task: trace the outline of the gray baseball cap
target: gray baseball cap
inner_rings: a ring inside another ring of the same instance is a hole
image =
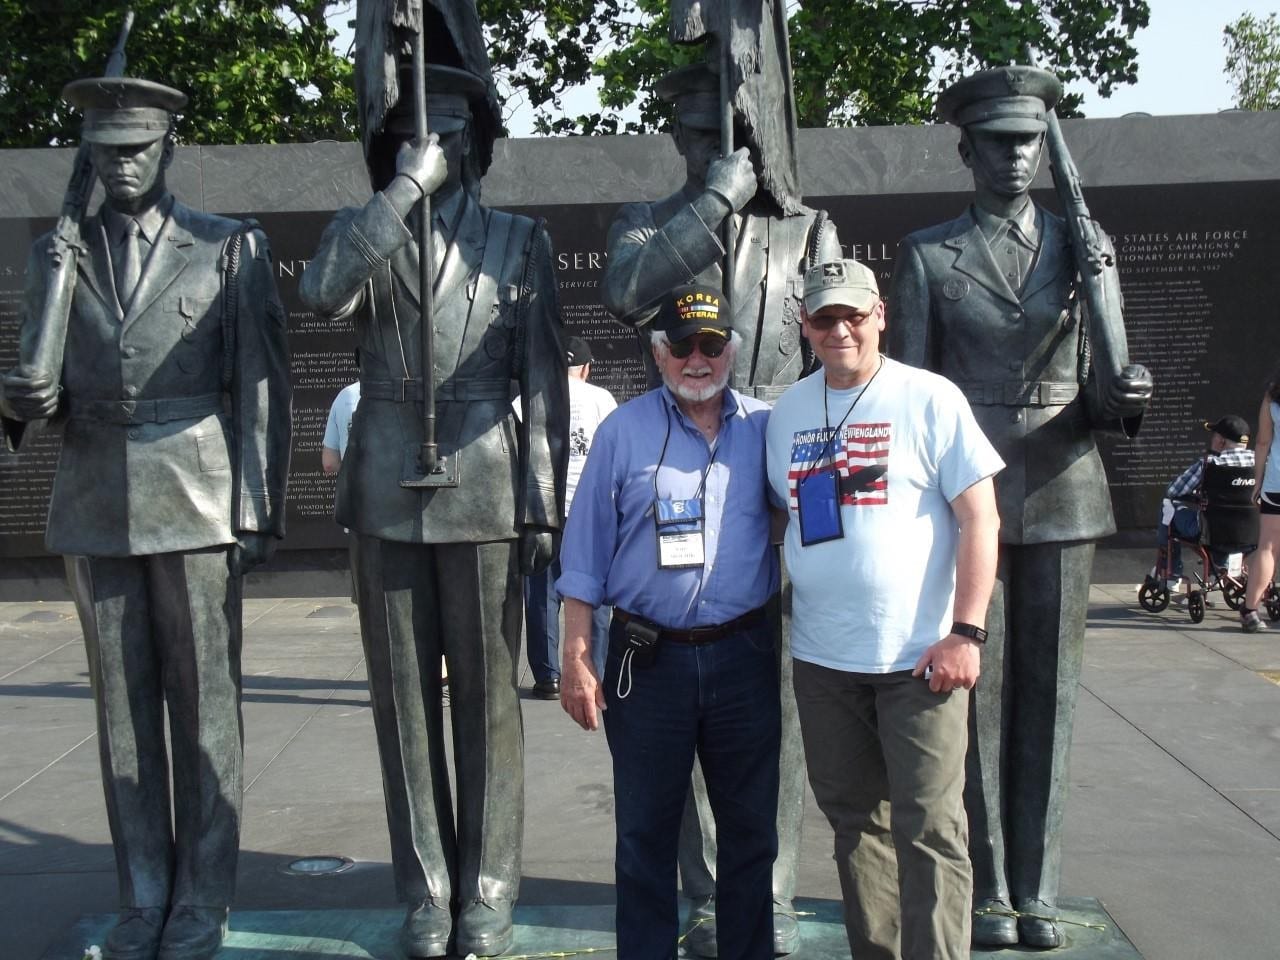
[[[873,270],[853,259],[843,259],[818,265],[809,270],[804,277],[804,307],[807,314],[813,314],[827,306],[836,305],[846,306],[862,312],[871,312],[880,300],[878,285]]]

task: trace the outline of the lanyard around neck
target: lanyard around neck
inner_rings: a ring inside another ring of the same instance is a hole
[[[821,451],[805,474],[803,479],[807,479],[815,473],[819,464],[831,449],[832,442],[842,429],[858,403],[869,391],[874,381],[884,366],[884,359],[881,355],[876,371],[853,400],[834,430],[830,428],[828,406],[828,388],[824,373],[823,378],[824,426],[828,433]]]

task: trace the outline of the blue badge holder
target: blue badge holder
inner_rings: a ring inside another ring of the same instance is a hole
[[[660,533],[691,532],[700,530],[703,518],[702,498],[681,500],[666,498],[657,498],[655,502],[655,521]]]
[[[802,546],[809,546],[843,538],[843,526],[839,503],[839,485],[836,470],[832,467],[802,476],[798,482],[798,511]]]

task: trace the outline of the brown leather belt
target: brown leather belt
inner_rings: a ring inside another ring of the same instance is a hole
[[[69,417],[73,419],[93,420],[122,425],[135,425],[145,423],[163,423],[182,420],[199,419],[224,410],[223,395],[219,392],[191,397],[115,400],[76,401],[73,397],[68,404]]]
[[[613,618],[624,625],[633,621],[658,630],[660,640],[691,645],[701,645],[715,641],[731,634],[764,622],[765,618],[764,607],[758,608],[723,624],[685,629],[675,629],[665,627],[616,607],[613,612]]]
[[[1079,393],[1079,384],[1074,382],[1030,381],[1011,380],[1007,381],[956,381],[957,385],[971,404],[978,405],[1028,406],[1059,406],[1071,403]]]

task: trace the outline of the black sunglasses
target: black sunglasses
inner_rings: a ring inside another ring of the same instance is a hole
[[[695,346],[704,357],[711,359],[717,358],[722,355],[728,343],[726,338],[715,335],[705,335],[701,336],[693,336],[669,343],[668,348],[672,357],[679,359],[684,359],[691,356]]]
[[[847,322],[854,327],[858,327],[862,325],[871,317],[871,313],[862,313],[855,313],[807,315],[806,319],[810,327],[819,332],[825,333],[833,329],[839,322]]]

